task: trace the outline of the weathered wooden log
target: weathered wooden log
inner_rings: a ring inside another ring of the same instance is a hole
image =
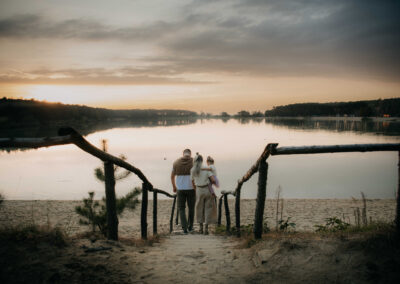
[[[152,188],[150,189],[149,190],[149,191],[154,192],[156,192],[164,195],[168,197],[173,198],[175,197],[175,194],[171,194],[167,192],[160,189]]]
[[[145,175],[141,171],[141,170],[135,167],[123,160],[107,153],[101,150],[94,146],[90,143],[81,135],[72,128],[69,127],[65,128],[59,128],[59,135],[70,135],[72,139],[72,143],[73,143],[84,151],[104,161],[108,161],[112,163],[128,170],[134,173],[141,179],[143,183],[147,183],[151,185],[151,184]]]
[[[348,152],[358,152],[381,151],[400,151],[400,143],[394,144],[360,144],[338,145],[314,146],[285,147],[281,147],[277,148],[275,146],[271,148],[271,155],[279,155],[302,154],[316,154],[325,153]]]
[[[226,230],[229,234],[230,230],[231,222],[230,217],[230,213],[227,194],[225,194],[223,195],[224,201],[225,212],[226,218]]]
[[[173,202],[171,213],[170,222],[170,233],[172,233],[173,229],[173,220],[175,209],[176,202],[177,196],[175,196]]]
[[[396,230],[399,235],[400,235],[400,150],[398,153],[398,181],[397,196],[396,213]]]
[[[237,195],[236,194],[236,191],[228,191],[222,190],[221,193],[223,195],[229,195],[229,194],[233,196]]]
[[[37,148],[54,146],[61,145],[69,144],[73,143],[72,135],[66,135],[64,136],[47,137],[37,138],[0,138],[0,148]]]
[[[148,189],[150,185],[146,183],[143,183],[142,186],[142,197],[141,216],[141,235],[142,239],[147,239],[147,218],[148,198]]]
[[[236,233],[237,237],[239,237],[241,236],[240,225],[240,206],[241,190],[242,184],[238,183],[237,187],[235,191],[235,213]]]
[[[218,209],[218,219],[217,223],[219,227],[221,225],[222,213],[222,203],[223,195],[219,198]]]
[[[157,235],[157,196],[158,192],[157,191],[153,191],[153,235]]]
[[[263,220],[265,204],[266,194],[267,177],[268,171],[268,163],[264,160],[263,159],[260,163],[259,167],[258,190],[257,195],[255,215],[254,226],[254,235],[256,239],[260,239],[262,237],[263,227]]]
[[[114,171],[113,163],[108,162],[104,162],[105,185],[106,206],[107,226],[107,238],[111,240],[118,240],[118,218],[116,210],[115,182]]]
[[[258,171],[260,162],[263,161],[264,161],[268,158],[271,153],[272,149],[276,148],[278,144],[276,143],[272,143],[267,145],[262,153],[255,163],[248,171],[238,182],[240,184],[242,184],[248,180]]]

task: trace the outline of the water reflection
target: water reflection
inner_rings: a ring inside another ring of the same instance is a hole
[[[97,132],[115,128],[127,128],[150,127],[162,127],[182,125],[186,125],[196,123],[197,119],[193,117],[177,118],[160,119],[132,120],[123,120],[101,121],[89,121],[86,123],[76,123],[72,121],[68,122],[51,123],[47,125],[43,125],[36,127],[26,127],[0,128],[0,138],[9,137],[41,137],[56,136],[59,128],[65,126],[71,126],[84,136]]]
[[[231,190],[235,188],[237,180],[244,174],[259,156],[266,144],[276,142],[283,146],[318,145],[368,143],[399,143],[400,137],[395,127],[381,125],[383,134],[377,130],[377,123],[373,122],[371,128],[364,128],[362,121],[348,122],[304,120],[279,120],[272,121],[261,119],[228,120],[212,119],[195,121],[188,120],[146,124],[122,124],[101,126],[85,137],[95,145],[100,146],[101,139],[107,139],[109,143],[109,152],[115,155],[124,154],[128,157],[127,161],[141,169],[156,187],[172,192],[170,181],[170,174],[173,161],[180,156],[183,149],[189,147],[195,152],[214,157],[222,189]],[[274,156],[269,159],[268,194],[273,197],[275,189],[280,185],[283,189],[285,198],[348,198],[358,196],[361,190],[370,198],[393,198],[397,183],[397,155],[392,152],[376,153],[348,153],[313,155]],[[9,199],[79,199],[87,195],[87,191],[95,191],[98,198],[104,194],[104,185],[96,181],[93,174],[93,169],[101,165],[101,161],[82,151],[72,144],[42,149],[8,153],[0,151],[0,190]],[[134,176],[117,183],[117,193],[123,195],[134,186],[140,186],[140,180]],[[242,194],[243,198],[254,198],[256,194],[256,177],[244,185]],[[388,128],[392,131],[387,135]]]
[[[371,133],[395,136],[400,135],[400,121],[381,120],[371,119],[349,118],[329,118],[323,119],[319,118],[301,118],[303,119],[289,118],[285,119],[279,118],[266,118],[265,122],[273,125],[295,129],[311,130],[313,129],[335,131],[341,132],[346,131],[365,133]]]

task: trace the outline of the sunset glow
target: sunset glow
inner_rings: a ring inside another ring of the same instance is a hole
[[[306,4],[296,0],[281,3],[277,1],[184,1],[119,1],[118,6],[105,1],[70,1],[66,4],[50,1],[4,0],[0,5],[0,95],[12,98],[24,98],[111,108],[166,108],[213,112],[227,111],[233,113],[243,109],[264,111],[274,106],[293,103],[347,101],[400,97],[399,40],[400,21],[398,17],[399,6],[397,2],[378,3],[372,1],[368,4],[355,1],[331,1]]]

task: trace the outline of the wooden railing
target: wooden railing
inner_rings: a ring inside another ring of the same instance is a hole
[[[38,148],[55,146],[59,145],[74,144],[84,151],[102,160],[104,164],[105,182],[106,207],[107,215],[107,239],[118,240],[118,218],[116,210],[115,182],[114,171],[114,164],[134,173],[142,182],[142,196],[141,219],[141,238],[147,239],[147,219],[148,197],[148,191],[153,192],[153,234],[157,234],[157,195],[162,194],[173,199],[172,211],[170,221],[170,233],[173,229],[173,218],[176,201],[176,196],[160,189],[153,188],[153,186],[141,170],[121,159],[101,150],[90,143],[81,135],[76,131],[69,127],[64,128],[60,128],[56,137],[34,138],[0,138],[0,148]]]
[[[154,188],[142,171],[125,161],[97,148],[91,144],[81,135],[73,129],[68,127],[60,129],[57,137],[35,138],[0,138],[0,148],[37,148],[54,146],[59,145],[74,144],[84,151],[98,158],[104,162],[106,202],[107,214],[107,239],[118,240],[118,218],[115,205],[115,180],[113,168],[114,164],[132,172],[137,175],[142,182],[141,234],[142,239],[147,239],[147,223],[148,191],[153,192],[153,234],[157,234],[157,208],[158,194],[162,194],[173,199],[170,221],[170,233],[173,229],[173,220],[175,209],[177,196],[162,190]],[[254,221],[254,234],[255,238],[261,238],[263,229],[263,218],[265,205],[268,171],[268,165],[267,160],[270,155],[317,154],[322,153],[353,152],[384,151],[398,151],[399,158],[398,169],[398,185],[397,194],[396,217],[395,222],[397,231],[400,232],[400,144],[366,144],[344,145],[314,146],[290,147],[277,147],[278,143],[273,143],[267,145],[262,153],[253,166],[247,171],[243,177],[238,180],[235,191],[222,191],[218,204],[218,224],[221,225],[222,213],[222,201],[224,204],[227,230],[229,233],[231,224],[228,200],[228,195],[233,195],[235,198],[235,224],[237,236],[240,236],[240,200],[242,185],[252,177],[255,173],[259,173],[256,205]],[[178,213],[175,220],[178,225]]]
[[[398,169],[398,176],[396,213],[395,221],[396,229],[400,234],[400,144],[363,144],[341,145],[308,146],[294,147],[282,147],[278,148],[278,143],[272,143],[267,145],[262,153],[255,163],[237,183],[236,189],[232,192],[221,192],[221,197],[219,198],[218,211],[218,224],[221,224],[222,199],[224,199],[226,217],[227,231],[230,232],[230,220],[228,203],[227,198],[228,194],[235,196],[235,217],[236,233],[239,238],[240,236],[240,198],[242,186],[248,180],[257,172],[259,172],[256,205],[254,220],[254,234],[255,238],[261,238],[263,230],[263,223],[267,184],[268,170],[267,158],[271,155],[315,154],[326,153],[351,152],[391,151],[397,151],[399,156]]]

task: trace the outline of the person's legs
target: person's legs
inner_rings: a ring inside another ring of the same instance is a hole
[[[204,216],[203,212],[204,208],[204,195],[202,189],[203,188],[197,188],[196,191],[196,203],[195,207],[196,215],[197,222],[201,224],[204,223]]]
[[[179,190],[177,191],[178,195],[178,205],[180,218],[183,231],[187,231],[187,223],[185,210],[186,204],[186,190]]]
[[[216,223],[217,216],[216,215],[216,205],[215,198],[209,194],[205,197],[205,220],[206,226],[205,233],[208,233],[208,225]]]
[[[188,230],[191,231],[193,230],[194,218],[194,213],[196,201],[196,195],[195,190],[188,190],[187,196],[188,208],[189,209],[188,216]]]

